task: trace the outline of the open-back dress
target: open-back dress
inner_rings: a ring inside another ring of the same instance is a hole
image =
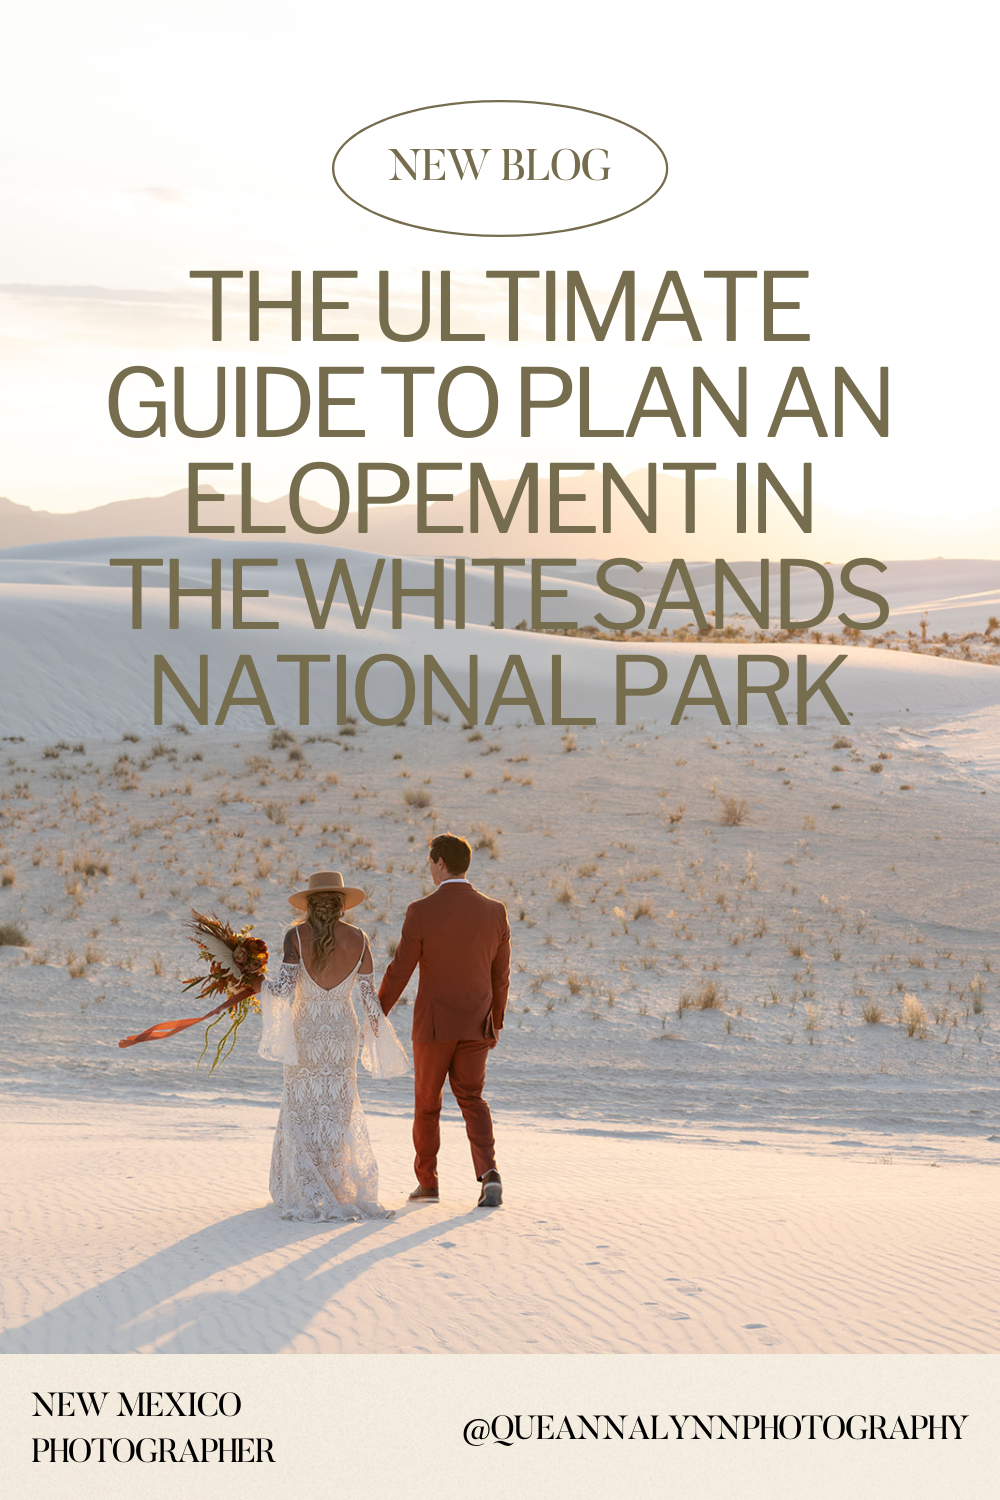
[[[358,1093],[357,1072],[358,1057],[375,1077],[396,1076],[408,1070],[408,1060],[378,1002],[371,975],[357,974],[368,948],[367,938],[356,966],[346,978],[328,990],[317,984],[306,968],[299,943],[299,963],[283,962],[276,982],[265,981],[260,994],[264,1025],[260,1055],[284,1062],[283,1094],[271,1160],[270,1191],[283,1218],[297,1220],[329,1220],[385,1218],[391,1213],[378,1203],[378,1171]],[[361,1001],[364,1025],[359,1028],[352,997],[355,989]]]

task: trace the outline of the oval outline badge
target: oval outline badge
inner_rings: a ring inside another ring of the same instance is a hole
[[[335,184],[346,198],[364,211],[389,222],[431,233],[444,234],[461,237],[491,238],[526,238],[581,231],[624,217],[642,207],[658,194],[666,182],[669,169],[665,152],[655,139],[639,128],[609,114],[575,105],[557,104],[551,101],[512,99],[477,99],[422,106],[394,113],[370,123],[356,131],[337,148],[331,164],[331,170]],[[481,104],[496,105],[527,105],[569,110],[611,121],[642,137],[654,147],[663,161],[663,175],[653,191],[631,207],[605,217],[582,224],[542,230],[492,233],[481,231],[440,228],[397,218],[370,207],[349,193],[337,177],[337,161],[343,151],[358,137],[390,121],[438,109],[455,108]]]

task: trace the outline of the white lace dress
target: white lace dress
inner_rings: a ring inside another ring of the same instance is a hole
[[[360,1049],[362,1061],[376,1077],[395,1076],[408,1070],[407,1057],[379,1006],[371,975],[358,976],[358,965],[339,985],[325,990],[312,979],[303,963],[283,963],[277,981],[264,983],[261,994],[264,1029],[260,1054],[284,1062],[283,1094],[271,1160],[270,1192],[284,1219],[331,1221],[389,1217],[390,1213],[378,1203],[378,1172],[358,1094],[357,1067]],[[364,1048],[352,999],[356,979],[364,1017]]]

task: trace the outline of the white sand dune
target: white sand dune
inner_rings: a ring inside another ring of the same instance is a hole
[[[282,1222],[262,1193],[275,1111],[222,1105],[132,1108],[21,1102],[3,1108],[8,1233],[15,1270],[6,1292],[1,1352],[65,1353],[379,1352],[662,1353],[970,1352],[995,1349],[1000,1283],[995,1275],[1000,1203],[978,1194],[982,1168],[889,1160],[873,1153],[851,1161],[753,1142],[701,1145],[662,1140],[633,1129],[589,1135],[507,1118],[501,1138],[508,1201],[499,1211],[480,1211],[458,1123],[446,1131],[440,1205],[408,1206],[409,1151],[402,1123],[377,1114],[370,1119],[385,1201],[400,1210],[389,1222],[332,1226]]]
[[[330,578],[330,550],[312,546],[238,546],[226,539],[132,537],[15,549],[0,555],[0,635],[6,642],[31,641],[31,650],[7,649],[0,660],[0,728],[24,736],[91,734],[153,727],[153,660],[161,654],[196,698],[200,656],[209,653],[210,721],[214,723],[241,654],[252,655],[276,722],[300,722],[299,667],[275,661],[279,654],[345,655],[349,679],[349,709],[354,712],[353,681],[360,663],[379,654],[402,656],[415,665],[420,716],[423,657],[433,655],[467,702],[471,656],[477,656],[482,716],[486,714],[510,656],[519,655],[547,720],[552,712],[552,655],[562,658],[563,716],[616,721],[615,657],[625,650],[665,661],[669,685],[655,696],[631,699],[629,718],[670,719],[699,644],[607,643],[490,627],[494,614],[493,571],[467,569],[467,629],[453,628],[454,565],[446,571],[444,629],[434,629],[433,600],[405,598],[400,630],[393,627],[388,566],[384,571],[366,630],[357,630],[341,594],[331,608],[325,629],[314,628],[294,563],[303,559],[321,604]],[[964,713],[1000,703],[1000,675],[990,666],[914,656],[903,652],[854,649],[836,677],[835,696],[849,715]],[[941,590],[960,588],[962,564],[948,564],[940,578],[932,565],[893,565],[905,572],[901,621],[935,610],[935,629],[978,613],[985,628],[990,602],[982,588],[951,596],[950,614]],[[179,559],[181,588],[208,587],[212,555],[223,558],[222,629],[213,631],[208,599],[181,599],[180,629],[170,630],[165,570],[148,568],[141,629],[132,627],[131,569],[109,566],[109,557]],[[592,567],[572,581],[556,569],[543,583],[568,595],[545,601],[545,618],[591,624],[596,610],[620,619],[622,605],[597,590]],[[247,601],[245,619],[278,622],[279,629],[233,629],[231,596],[232,557],[278,557],[279,566],[246,571],[246,588],[268,588],[271,598]],[[841,646],[809,643],[755,648],[791,664],[790,684],[778,694],[787,715],[795,716],[795,658],[808,648],[811,681],[835,660]],[[317,663],[311,670],[310,723],[326,728],[336,721],[334,666]],[[403,700],[400,674],[383,664],[367,679],[370,711],[386,718],[398,711]],[[710,644],[705,650],[733,721],[737,717],[737,645]],[[508,578],[505,625],[531,618],[530,578],[522,572]],[[375,564],[368,554],[344,554],[363,601]],[[419,589],[432,586],[432,563],[408,558],[403,587]],[[262,727],[259,708],[233,706],[224,720],[229,729]],[[164,720],[194,719],[169,684],[165,691]],[[814,609],[815,583],[805,574],[798,586],[795,608]],[[751,722],[773,722],[772,710],[763,695],[750,695]],[[629,682],[640,687],[654,680],[650,666],[632,667]],[[524,706],[499,708],[498,723],[526,716]],[[720,721],[714,709],[692,708],[688,713],[709,725]],[[773,682],[775,669],[761,663],[753,682]],[[436,688],[435,708],[455,709],[441,687]],[[830,709],[815,697],[809,713],[830,719]],[[714,595],[703,568],[699,586],[707,605]],[[237,696],[254,696],[245,675]],[[832,608],[851,606],[841,590]],[[507,695],[522,696],[516,677]],[[970,583],[983,583],[975,568]]]
[[[550,730],[509,726],[474,739],[440,722],[415,737],[387,727],[273,749],[263,735],[89,742],[83,751],[10,743],[0,778],[0,864],[15,877],[0,889],[0,920],[23,926],[31,948],[1,947],[4,1222],[13,1253],[2,1286],[3,1348],[15,1351],[964,1351],[996,1349],[998,1062],[995,768],[967,752],[995,745],[981,719],[975,739],[963,739],[966,721],[862,724],[838,750],[824,728],[705,733],[703,726],[582,731],[571,755]],[[274,946],[287,919],[286,891],[304,870],[333,865],[353,872],[371,893],[362,918],[381,968],[407,902],[422,891],[423,840],[446,825],[473,833],[476,883],[508,901],[515,936],[509,1020],[489,1076],[507,1201],[495,1214],[478,1213],[463,1131],[452,1107],[445,1122],[441,1205],[410,1209],[409,1080],[362,1084],[388,1204],[402,1210],[388,1225],[285,1225],[267,1200],[266,1175],[279,1078],[245,1041],[214,1079],[194,1070],[201,1034],[119,1052],[117,1037],[185,1009],[183,920],[191,903],[254,922]],[[746,799],[748,822],[723,826],[722,796]],[[902,1023],[909,992],[925,1018],[913,1036]],[[414,787],[431,799],[425,809],[404,800]]]

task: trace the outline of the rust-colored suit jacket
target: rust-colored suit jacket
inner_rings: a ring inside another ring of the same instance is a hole
[[[432,894],[408,906],[396,952],[383,977],[379,993],[381,1008],[387,1015],[401,995],[415,969],[419,965],[418,991],[414,1008],[412,1036],[416,1042],[489,1039],[502,1029],[508,992],[510,961],[510,930],[505,905],[483,895],[466,881],[443,883]]]

